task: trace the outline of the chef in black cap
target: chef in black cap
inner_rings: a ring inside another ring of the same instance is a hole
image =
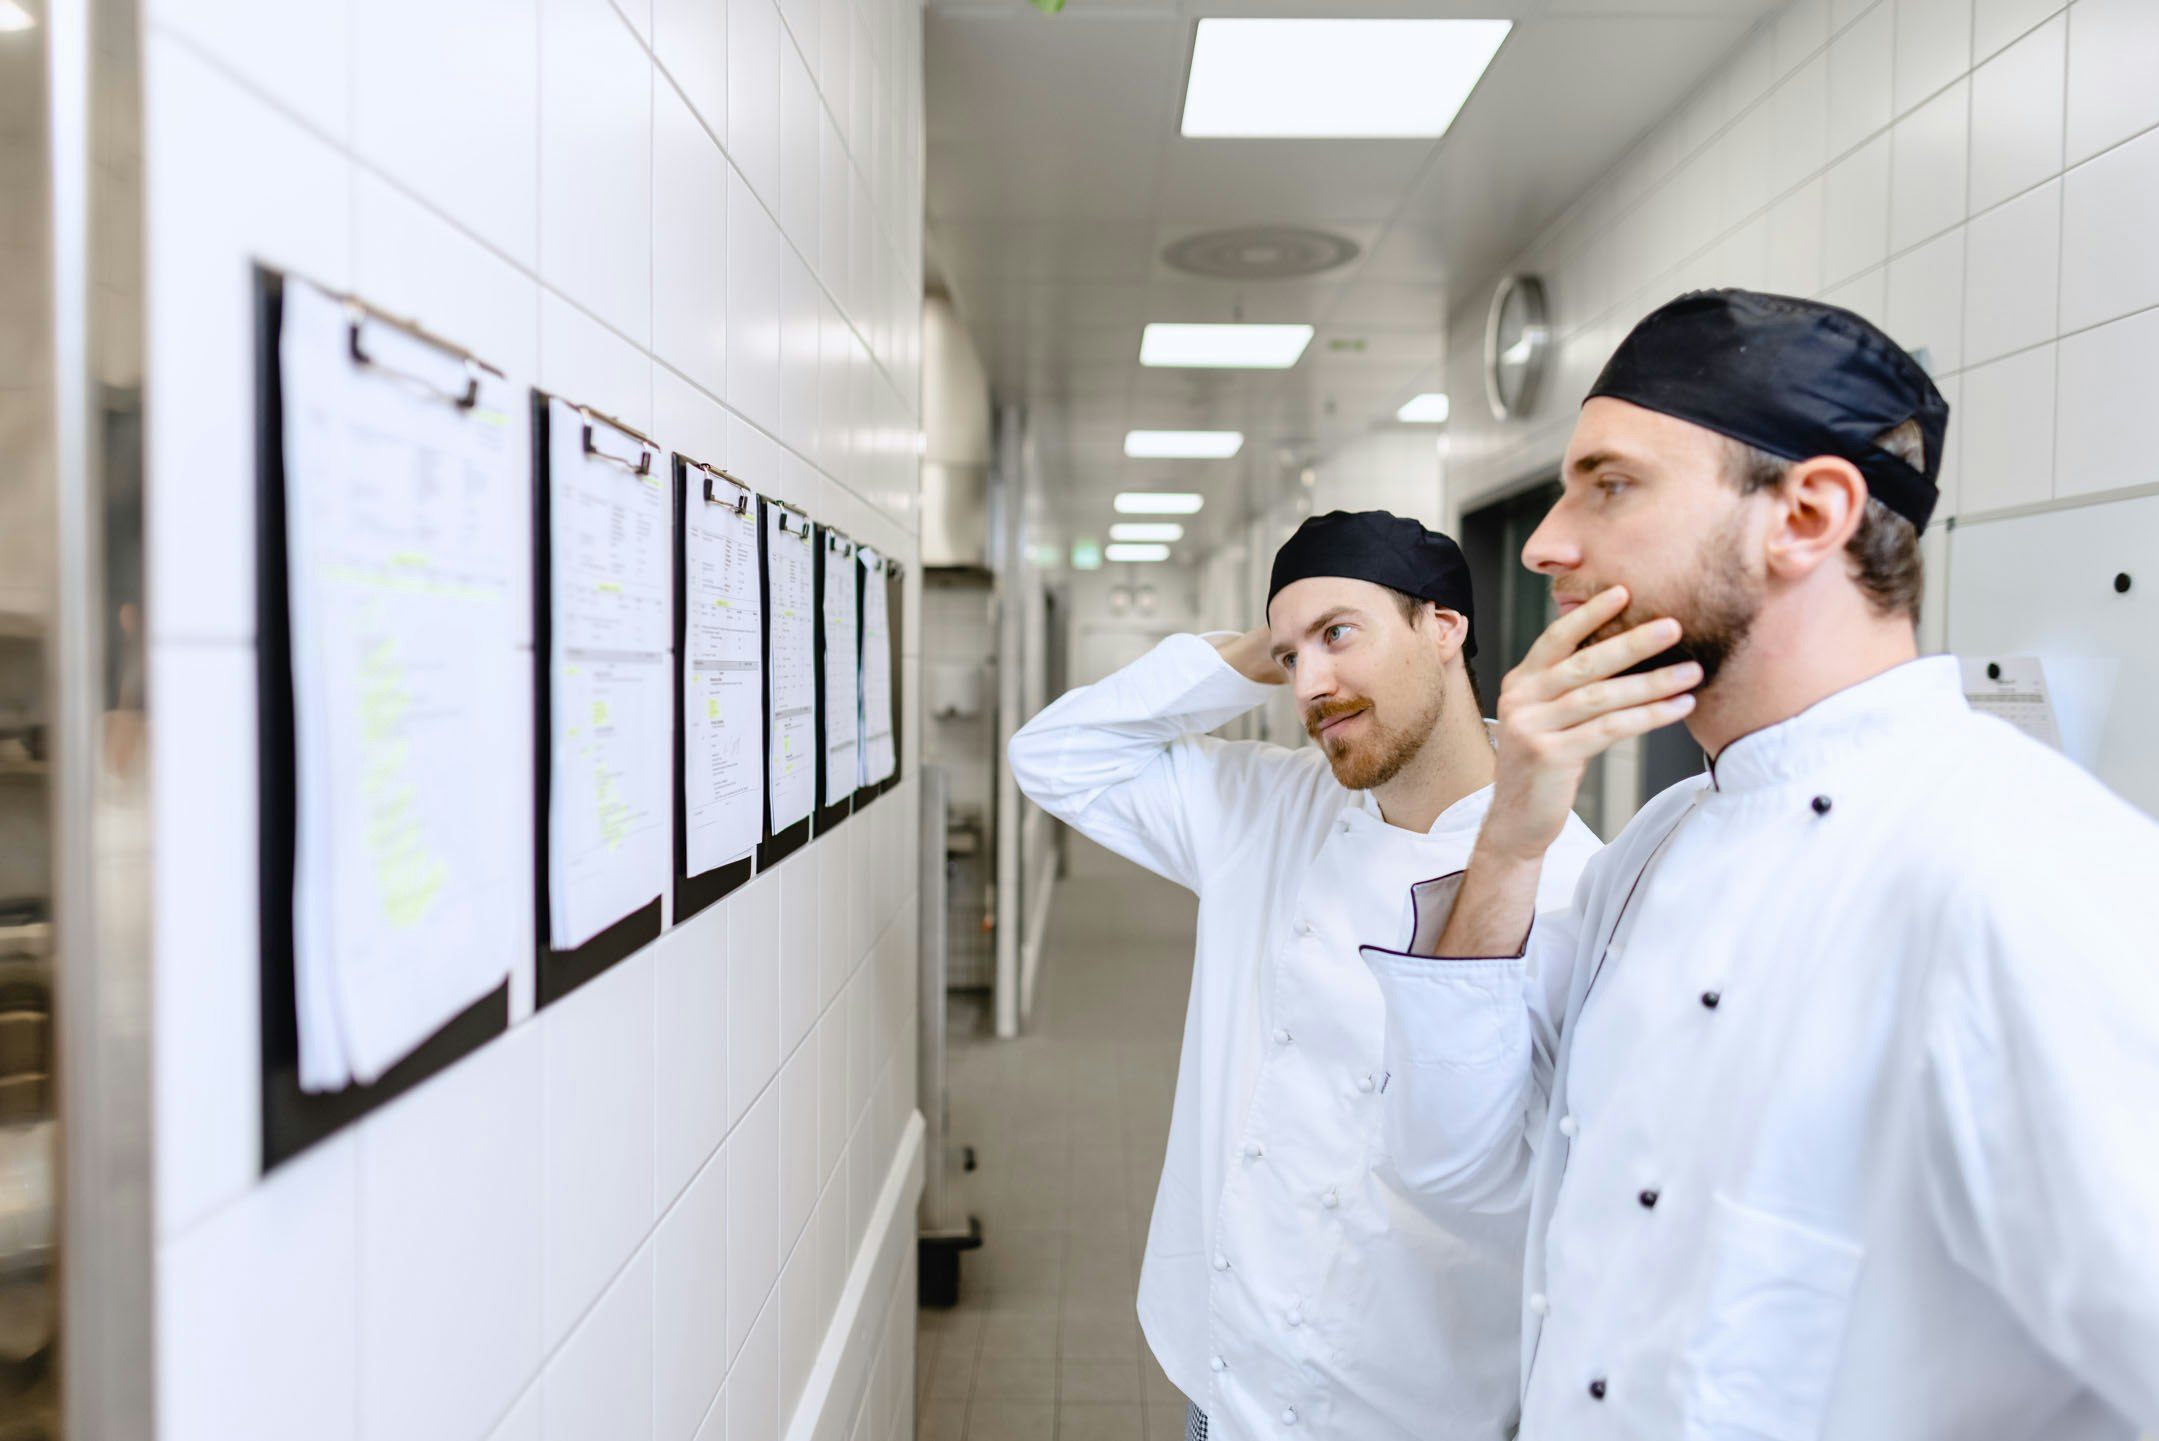
[[[1872,323],[1813,301],[1724,290],[1683,297],[1646,318],[1621,345],[1585,401],[1565,462],[1565,494],[1524,549],[1565,610],[1508,678],[1499,705],[1497,790],[1466,873],[1418,886],[1415,934],[1365,949],[1387,1002],[1385,1139],[1403,1183],[1439,1211],[1530,1203],[1522,1356],[1524,1441],[1645,1436],[1937,1441],[2093,1441],[2159,1432],[2159,1159],[2150,1138],[2159,1081],[2159,964],[2149,920],[2159,826],[2051,749],[1966,706],[1955,656],[1918,656],[1919,537],[1934,508],[1948,410],[1927,375]],[[1618,740],[1682,720],[1710,760],[1705,772],[1654,798],[1584,873],[1570,911],[1534,917],[1543,861],[1589,761]]]
[[[1469,677],[1474,608],[1465,563],[1453,541],[1403,516],[1338,512],[1307,520],[1275,557],[1265,624],[1245,634],[1176,635],[1121,671],[1059,699],[1022,729],[1009,746],[1013,774],[1028,797],[1095,840],[1199,894],[1198,942],[1171,1128],[1140,1284],[1138,1314],[1156,1358],[1191,1403],[1190,1431],[1240,1437],[1290,1433],[1353,1441],[1500,1436],[1514,1411],[1524,1208],[1448,1216],[1409,1203],[1377,1167],[1383,1023],[1376,984],[1357,959],[1357,943],[1382,914],[1408,928],[1410,884],[1463,866],[1490,800],[1494,757]],[[1208,734],[1290,686],[1313,746],[1222,740]],[[1578,820],[1566,821],[1552,843],[1539,894],[1560,907],[1597,840]]]

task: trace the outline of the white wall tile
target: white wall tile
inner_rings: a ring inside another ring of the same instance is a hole
[[[653,1221],[654,1013],[653,950],[647,947],[548,1007],[538,1018],[544,1051],[543,1112],[545,1119],[544,1295],[545,1335],[550,1348],[569,1332],[644,1238]]]
[[[655,1382],[657,1434],[664,1441],[688,1441],[711,1406],[725,1376],[729,1355],[726,1346],[726,1170],[724,1158],[716,1157],[696,1177],[657,1229],[653,1245],[655,1270]]]
[[[292,270],[331,287],[350,285],[348,170],[333,150],[171,39],[153,34],[146,44],[144,94],[147,356],[159,393],[146,418],[146,469],[174,482],[147,487],[145,520],[153,562],[148,566],[147,619],[155,638],[246,640],[255,629],[253,260]],[[281,178],[275,191],[254,182],[262,174]]]
[[[663,1210],[716,1151],[729,1125],[727,1074],[729,901],[722,901],[693,917],[656,944],[654,959],[655,1037],[655,1197]]]
[[[2159,229],[2159,129],[2155,129],[2069,172],[2063,182],[2060,325],[2065,332],[2087,327],[2159,303],[2159,247],[2152,238]]]
[[[538,1368],[541,1356],[542,1191],[541,1170],[541,1039],[530,1025],[513,1030],[360,1123],[359,1300],[362,1441],[466,1441],[499,1418]]]
[[[2026,33],[2065,8],[2068,0],[1974,0],[1974,60],[1979,61],[1992,56]]]
[[[813,75],[817,72],[820,29],[820,0],[780,0],[779,7],[783,23]]]
[[[2062,340],[2060,350],[2059,407],[2056,431],[2055,495],[2082,495],[2159,481],[2159,473],[2138,418],[2150,415],[2159,404],[2159,310],[2150,310]]]
[[[818,67],[816,71],[820,88],[842,136],[850,134],[854,32],[852,0],[823,0],[820,18]]]
[[[764,1090],[777,1071],[780,1059],[779,988],[781,881],[776,874],[761,875],[731,898],[728,962],[728,1093],[730,1117],[739,1119]]]
[[[789,1257],[783,1269],[778,1290],[779,1373],[778,1390],[781,1425],[786,1425],[792,1418],[822,1342],[825,1318],[819,1306],[818,1254],[814,1242],[806,1238]]]
[[[2051,338],[2056,334],[2056,295],[2060,266],[2061,184],[2053,181],[1973,220],[1967,228],[1965,363],[1976,364]]]
[[[1966,182],[1969,148],[1969,86],[1961,80],[1897,123],[1893,132],[1890,250],[1898,253],[1961,222],[1966,212]]]
[[[253,857],[256,853],[255,652],[251,646],[152,644],[148,679],[158,705],[158,723],[150,729],[156,936],[154,1084],[158,1234],[174,1235],[253,1184],[260,1166],[259,905]],[[202,844],[203,827],[219,820],[219,844]]]
[[[780,429],[789,444],[805,454],[816,455],[820,438],[819,352],[824,302],[822,293],[804,259],[789,249],[781,254],[781,400]]]
[[[776,1437],[780,1434],[778,1403],[778,1306],[769,1304],[758,1317],[747,1344],[730,1374],[727,1397],[730,1433],[736,1437]]]
[[[1816,55],[1781,85],[1774,96],[1774,168],[1771,194],[1780,194],[1819,171],[1828,157],[1828,56]]]
[[[739,171],[768,206],[778,205],[781,28],[773,0],[712,0],[726,5],[728,20],[728,151]]]
[[[239,1201],[163,1249],[157,1267],[158,1435],[168,1441],[283,1441],[303,1436],[320,1441],[348,1441],[356,1435],[357,1331],[356,1139],[350,1133],[332,1138],[282,1167]]]
[[[777,430],[780,422],[780,235],[770,216],[738,175],[729,175],[729,220],[726,265],[728,305],[728,401],[733,408],[768,430]],[[770,0],[739,0],[768,6]]]
[[[1974,214],[2054,175],[2062,168],[2066,19],[2055,18],[1980,67],[1972,77],[1970,207]]]
[[[783,902],[780,974],[780,1048],[782,1055],[791,1054],[814,1023],[820,1007],[819,982],[819,910],[830,899],[822,895],[816,881],[820,873],[810,857],[800,852],[779,870]]]
[[[819,1086],[820,1082],[819,1047],[814,1033],[808,1041],[796,1048],[782,1069],[780,1084],[780,1155],[778,1205],[778,1232],[780,1255],[790,1254],[808,1220],[823,1178],[818,1174]]]
[[[696,1434],[695,1441],[728,1441],[727,1414],[727,1392],[724,1386],[707,1413]]]
[[[1713,187],[1717,204],[1713,226],[1701,225],[1699,212],[1689,213],[1685,193],[1669,184],[1648,201],[1644,210],[1652,219],[1647,242],[1657,262],[1666,263],[1693,250],[1690,240],[1723,230],[1763,208],[1772,195],[1772,179],[1777,169],[1777,105],[1770,99],[1737,120],[1719,143],[1723,170]],[[867,227],[859,224],[854,237],[858,246]],[[851,289],[844,298],[853,306],[860,302]]]
[[[728,136],[727,9],[722,0],[653,0],[654,52],[659,63],[683,93],[705,127],[725,146]],[[667,81],[656,77],[655,84],[664,86]]]
[[[558,1441],[654,1436],[654,1274],[650,1248],[638,1253],[551,1360],[542,1382],[543,1427],[545,1435]]]
[[[538,365],[538,288],[532,277],[434,212],[376,176],[362,171],[354,177],[354,286],[364,298],[469,349],[516,380],[530,381]]]
[[[662,364],[653,365],[654,433],[661,443],[701,462],[739,474],[730,441],[734,419],[719,403]]]
[[[779,1094],[776,1088],[764,1094],[730,1136],[724,1150],[728,1223],[726,1245],[726,1352],[732,1366],[772,1288],[778,1273]]]
[[[820,1185],[829,1181],[843,1157],[845,1144],[851,1126],[847,1103],[847,1016],[844,1004],[835,1004],[822,1015],[815,1038],[819,1064],[817,1173]]]
[[[517,1401],[498,1425],[488,1434],[487,1441],[543,1441],[543,1425],[542,1387],[536,1380]]]
[[[1824,227],[1824,180],[1818,178],[1807,183],[1779,202],[1769,213],[1766,288],[1775,293],[1805,296],[1818,292],[1822,282]]]
[[[654,40],[654,18],[658,0],[610,0],[632,27],[639,39],[650,49]]]
[[[1962,459],[1959,515],[1969,515],[2047,500],[2053,491],[2056,347],[2050,343],[1966,372],[1959,437]]]
[[[1888,125],[1891,118],[1891,85],[1895,12],[1891,0],[1883,0],[1834,39],[1829,50],[1828,150],[1831,157],[1840,156]]]
[[[1965,237],[1961,228],[1898,257],[1890,263],[1888,277],[1888,332],[1906,349],[1927,348],[1935,374],[1951,373],[1961,367],[1964,300]]]
[[[1890,199],[1890,137],[1885,133],[1833,166],[1825,176],[1824,209],[1823,283],[1838,284],[1867,268],[1880,264],[1887,254]]]
[[[1886,267],[1878,267],[1828,290],[1822,297],[1828,303],[1853,311],[1884,329],[1888,329]]]
[[[828,116],[820,128],[819,151],[820,164],[819,241],[815,267],[820,280],[842,306],[846,301],[844,273],[849,257],[851,188],[849,163],[841,135]]]
[[[1776,73],[1781,76],[1787,75],[1819,51],[1829,39],[1830,15],[1829,0],[1793,0],[1774,19]]]
[[[552,292],[541,291],[539,386],[571,402],[590,406],[641,430],[652,426],[652,364],[648,355]]]
[[[818,253],[821,175],[820,140],[825,121],[820,98],[808,67],[793,45],[782,43],[779,89],[778,212],[784,233],[801,254],[814,260]]]
[[[2071,165],[2159,123],[2159,32],[2159,9],[2144,0],[2079,0],[2069,12],[2068,68],[2067,159]]]
[[[1894,109],[1901,116],[1969,69],[1971,61],[1972,0],[1896,0],[1894,85]]]
[[[716,397],[727,395],[728,290],[727,281],[729,167],[724,155],[672,87],[662,84],[655,90],[653,118],[654,176],[651,217],[653,285],[653,348],[657,355]]]
[[[352,33],[353,131],[356,151],[402,185],[517,262],[530,268],[538,257],[539,16],[534,0],[369,0],[355,5]],[[290,173],[275,171],[280,184],[263,192],[287,200]]]
[[[635,218],[652,214],[652,68],[633,35],[607,0],[541,0],[540,274],[548,284],[642,345],[650,341],[652,322],[652,248],[649,230]]]
[[[330,140],[346,142],[351,78],[343,47],[322,44],[322,36],[349,34],[351,0],[326,0],[306,8],[270,0],[152,0],[144,9],[148,21],[186,37]]]

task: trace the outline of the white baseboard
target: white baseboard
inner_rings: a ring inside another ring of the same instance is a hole
[[[924,1121],[919,1112],[911,1112],[885,1179],[863,1244],[849,1272],[840,1300],[785,1436],[785,1441],[814,1441],[820,1437],[845,1437],[869,1377],[893,1290],[917,1239],[916,1214],[924,1177]],[[903,1309],[911,1320],[912,1305]]]

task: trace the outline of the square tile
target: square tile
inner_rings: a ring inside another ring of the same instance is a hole
[[[1136,1402],[1121,1404],[1096,1404],[1061,1401],[1058,1410],[1058,1441],[1143,1441],[1142,1409]]]
[[[779,991],[781,881],[775,873],[762,874],[730,897],[727,1011],[729,1113],[739,1119],[776,1076],[780,1062]]]
[[[779,1246],[783,1255],[791,1251],[810,1217],[823,1179],[818,1172],[819,1086],[819,1054],[814,1042],[799,1046],[782,1069],[780,1084]]]
[[[819,874],[812,851],[801,851],[779,867],[782,917],[780,939],[780,1043],[783,1051],[791,1055],[813,1025],[820,1010],[819,939],[819,907],[827,901],[817,884]]]
[[[778,1391],[778,1354],[776,1306],[767,1306],[756,1320],[752,1332],[730,1372],[726,1398],[729,1435],[738,1438],[777,1437],[781,1434]]]
[[[812,271],[801,255],[790,248],[781,253],[781,393],[780,432],[787,444],[805,455],[815,454],[820,432],[819,351],[823,296]]]
[[[1888,274],[1888,331],[1906,349],[1926,348],[1933,374],[1948,374],[1961,368],[1964,297],[1965,236],[1960,228],[1892,260]]]
[[[2059,402],[2054,473],[2055,496],[2087,495],[2151,481],[2151,461],[2138,426],[2124,423],[2124,417],[2148,415],[2159,396],[2159,309],[2147,311],[2062,340],[2060,351]]]
[[[2067,21],[2057,17],[1979,68],[1972,77],[1970,210],[1977,213],[2057,174],[2063,165],[2063,61]]]
[[[347,1131],[286,1164],[234,1204],[161,1249],[157,1264],[158,1434],[172,1441],[275,1441],[298,1436],[344,1441],[356,1436],[358,1347],[357,1138]]]
[[[1825,179],[1824,216],[1823,283],[1836,285],[1879,263],[1887,256],[1890,201],[1890,136],[1883,134],[1831,167]]]
[[[361,172],[354,177],[355,243],[355,287],[370,301],[396,314],[412,317],[432,331],[466,347],[516,380],[530,381],[538,364],[538,288],[532,278],[464,231],[371,173]]]
[[[549,1364],[542,1383],[543,1431],[549,1437],[654,1436],[654,1273],[650,1248],[640,1251],[568,1337]]]
[[[780,45],[778,175],[776,206],[784,234],[799,253],[814,259],[818,253],[821,179],[820,139],[825,120],[823,107],[808,65],[792,44]]]
[[[1970,515],[2047,500],[2053,495],[2056,377],[2056,347],[2050,343],[1968,371],[1964,377],[1964,405],[1959,408],[1958,446],[1962,456],[1958,515]]]
[[[726,7],[728,23],[728,149],[737,169],[768,206],[778,206],[781,25],[772,0],[711,0]]]
[[[982,1397],[973,1402],[969,1408],[966,1433],[967,1441],[1050,1441],[1055,1433],[1054,1405],[1050,1400],[1022,1401],[1000,1398]]]
[[[1967,228],[1965,364],[1977,364],[2053,338],[2056,333],[2056,292],[2060,272],[2062,187],[2059,182],[2050,182],[1972,220]]]
[[[1060,1400],[1070,1402],[1098,1402],[1137,1403],[1140,1398],[1140,1381],[1137,1361],[1134,1357],[1111,1362],[1068,1360],[1060,1363],[1058,1396]]]
[[[729,901],[723,900],[662,936],[653,948],[655,1141],[655,1200],[663,1211],[717,1151],[729,1124],[727,1080],[728,952]]]
[[[2068,38],[2067,160],[2072,165],[2159,123],[2159,86],[2152,82],[2159,70],[2159,10],[2143,0],[2081,0],[2070,8]]]
[[[2070,171],[2063,180],[2062,207],[2060,325],[2064,332],[2085,328],[2159,303],[2159,248],[2151,240],[2159,224],[2159,129],[2155,129]]]
[[[847,1104],[847,1018],[844,1008],[835,1004],[821,1018],[815,1038],[819,1059],[818,1173],[821,1182],[829,1179],[843,1159],[846,1142],[851,1128]]]
[[[972,1394],[978,1399],[989,1398],[1014,1400],[1047,1401],[1056,1397],[1058,1363],[1051,1358],[983,1357],[977,1363]]]
[[[652,423],[652,362],[647,354],[552,291],[543,290],[540,299],[540,387],[573,403],[587,405],[648,433]]]
[[[778,1292],[779,1364],[779,1397],[783,1418],[792,1415],[800,1399],[823,1342],[827,1320],[819,1303],[820,1279],[815,1245],[797,1244],[782,1267]]]
[[[555,1346],[589,1308],[647,1235],[654,1217],[654,1016],[653,951],[637,953],[547,1008],[538,1018],[544,1061],[542,1107],[546,1125],[544,1234],[546,1251],[543,1286],[546,1344]]]
[[[654,174],[651,201],[651,240],[653,280],[652,339],[654,353],[713,396],[727,394],[728,299],[724,258],[728,241],[728,165],[723,152],[672,87],[660,85],[654,97],[653,126]]]
[[[1966,179],[1969,150],[1969,86],[1961,80],[1897,123],[1893,132],[1890,252],[1899,253],[1959,223],[1966,214]]]
[[[347,140],[351,71],[342,47],[321,44],[321,36],[349,34],[351,0],[334,0],[304,9],[274,0],[152,0],[144,9],[149,22],[183,35],[321,133],[340,142]]]
[[[653,216],[653,123],[651,63],[609,0],[542,0],[539,267],[542,280],[642,346],[650,343],[653,311],[651,229],[634,218]]]
[[[1982,61],[1993,56],[2052,16],[2066,8],[2067,0],[1974,0],[1974,61]]]
[[[778,1276],[777,1177],[779,1161],[778,1092],[768,1090],[730,1135],[724,1150],[727,1217],[726,1254],[726,1354],[734,1359],[744,1346]]]
[[[1828,52],[1829,88],[1827,109],[1828,155],[1839,157],[1886,127],[1891,120],[1892,57],[1894,10],[1889,0],[1884,0],[1833,40]]]
[[[1972,0],[1896,0],[1894,87],[1895,111],[1901,116],[1967,71],[1971,62]]]
[[[1773,99],[1774,134],[1772,194],[1780,194],[1820,171],[1828,157],[1828,58],[1823,54],[1811,59],[1779,87]]]
[[[653,52],[665,75],[654,82],[663,86],[671,81],[696,113],[702,125],[724,146],[728,142],[728,108],[727,12],[725,4],[707,0],[653,0]]]
[[[729,224],[725,257],[728,306],[728,402],[734,409],[769,432],[780,426],[780,263],[782,244],[776,225],[738,173],[729,172]],[[734,0],[739,4],[769,5],[769,0]]]
[[[1824,236],[1824,180],[1816,178],[1777,203],[1769,213],[1766,287],[1773,293],[1805,296],[1814,294],[1821,286]]]
[[[667,1438],[688,1438],[717,1395],[727,1373],[726,1328],[727,1187],[724,1162],[717,1157],[699,1172],[656,1228],[651,1248],[655,1281],[654,1380],[657,1435]]]

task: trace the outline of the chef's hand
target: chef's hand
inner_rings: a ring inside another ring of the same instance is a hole
[[[1622,672],[1673,647],[1682,635],[1678,621],[1660,617],[1586,648],[1582,642],[1626,609],[1628,593],[1615,585],[1564,614],[1543,632],[1520,665],[1505,677],[1497,707],[1497,768],[1494,797],[1478,845],[1497,860],[1537,860],[1559,838],[1589,762],[1615,743],[1677,721],[1691,712],[1702,669],[1690,660],[1637,675]]]
[[[1234,637],[1216,637],[1211,642],[1221,653],[1225,661],[1247,678],[1265,684],[1281,684],[1287,682],[1287,674],[1272,653],[1271,631],[1263,626]]]

